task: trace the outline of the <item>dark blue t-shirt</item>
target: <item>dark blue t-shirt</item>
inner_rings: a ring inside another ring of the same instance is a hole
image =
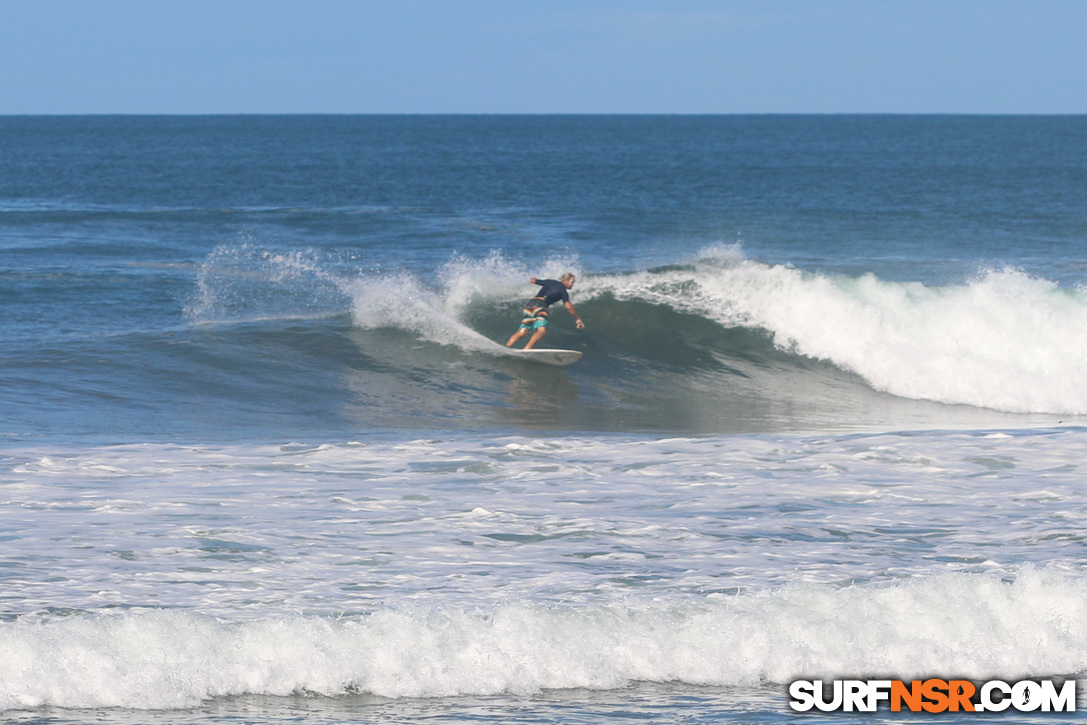
[[[535,282],[541,286],[535,297],[542,298],[545,308],[558,301],[569,302],[568,290],[562,282],[554,280],[538,280]]]

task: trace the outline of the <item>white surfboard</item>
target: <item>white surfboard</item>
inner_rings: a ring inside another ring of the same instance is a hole
[[[535,363],[557,366],[564,366],[577,361],[582,357],[582,353],[578,351],[561,349],[541,348],[534,348],[529,350],[517,349],[508,349],[509,353],[513,355]]]

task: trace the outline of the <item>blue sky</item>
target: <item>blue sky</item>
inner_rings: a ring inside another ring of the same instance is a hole
[[[0,0],[0,114],[137,113],[1087,113],[1087,0]]]

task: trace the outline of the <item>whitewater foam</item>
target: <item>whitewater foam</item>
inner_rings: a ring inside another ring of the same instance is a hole
[[[158,611],[0,624],[0,710],[50,705],[73,708],[118,707],[158,709],[192,707],[209,698],[248,694],[286,695],[304,693],[333,696],[359,692],[388,697],[430,697],[534,692],[562,688],[615,689],[636,681],[745,686],[786,683],[801,676],[844,677],[894,674],[905,679],[951,673],[958,676],[1006,679],[1083,672],[1087,667],[1087,581],[1029,569],[1011,583],[989,576],[949,574],[887,587],[797,585],[755,594],[704,597],[696,601],[650,602],[574,607],[511,602],[485,612],[444,607],[389,609],[350,618],[292,617],[234,623],[185,612]]]
[[[444,607],[521,600],[574,603],[622,602],[629,596],[688,596],[769,589],[792,581],[865,583],[923,576],[948,569],[1003,578],[1032,563],[1086,576],[1075,548],[1085,502],[1077,465],[1087,446],[1082,430],[993,438],[986,435],[921,434],[817,439],[726,437],[657,440],[610,438],[439,440],[308,446],[138,446],[9,452],[0,469],[0,515],[8,521],[4,616],[51,618],[55,610],[92,612],[104,607],[184,608],[233,618],[299,611],[313,614],[370,611],[388,601],[440,602]]]
[[[1087,372],[1081,362],[1087,352],[1087,301],[1080,290],[1067,290],[1053,283],[1012,269],[990,270],[961,285],[932,287],[919,283],[885,282],[868,273],[859,277],[819,274],[742,259],[731,249],[723,254],[705,254],[694,264],[675,268],[590,278],[582,293],[597,295],[607,292],[622,300],[641,299],[713,320],[724,327],[744,326],[767,330],[781,349],[830,362],[865,379],[875,389],[903,397],[989,408],[1016,413],[1087,414]]]

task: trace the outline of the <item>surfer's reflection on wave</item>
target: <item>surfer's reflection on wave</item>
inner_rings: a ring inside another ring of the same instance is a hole
[[[572,427],[575,421],[571,416],[571,407],[578,403],[579,395],[577,386],[566,371],[538,366],[525,366],[524,370],[517,373],[510,381],[507,387],[507,393],[510,406],[506,411],[512,421],[526,426],[542,428]]]

